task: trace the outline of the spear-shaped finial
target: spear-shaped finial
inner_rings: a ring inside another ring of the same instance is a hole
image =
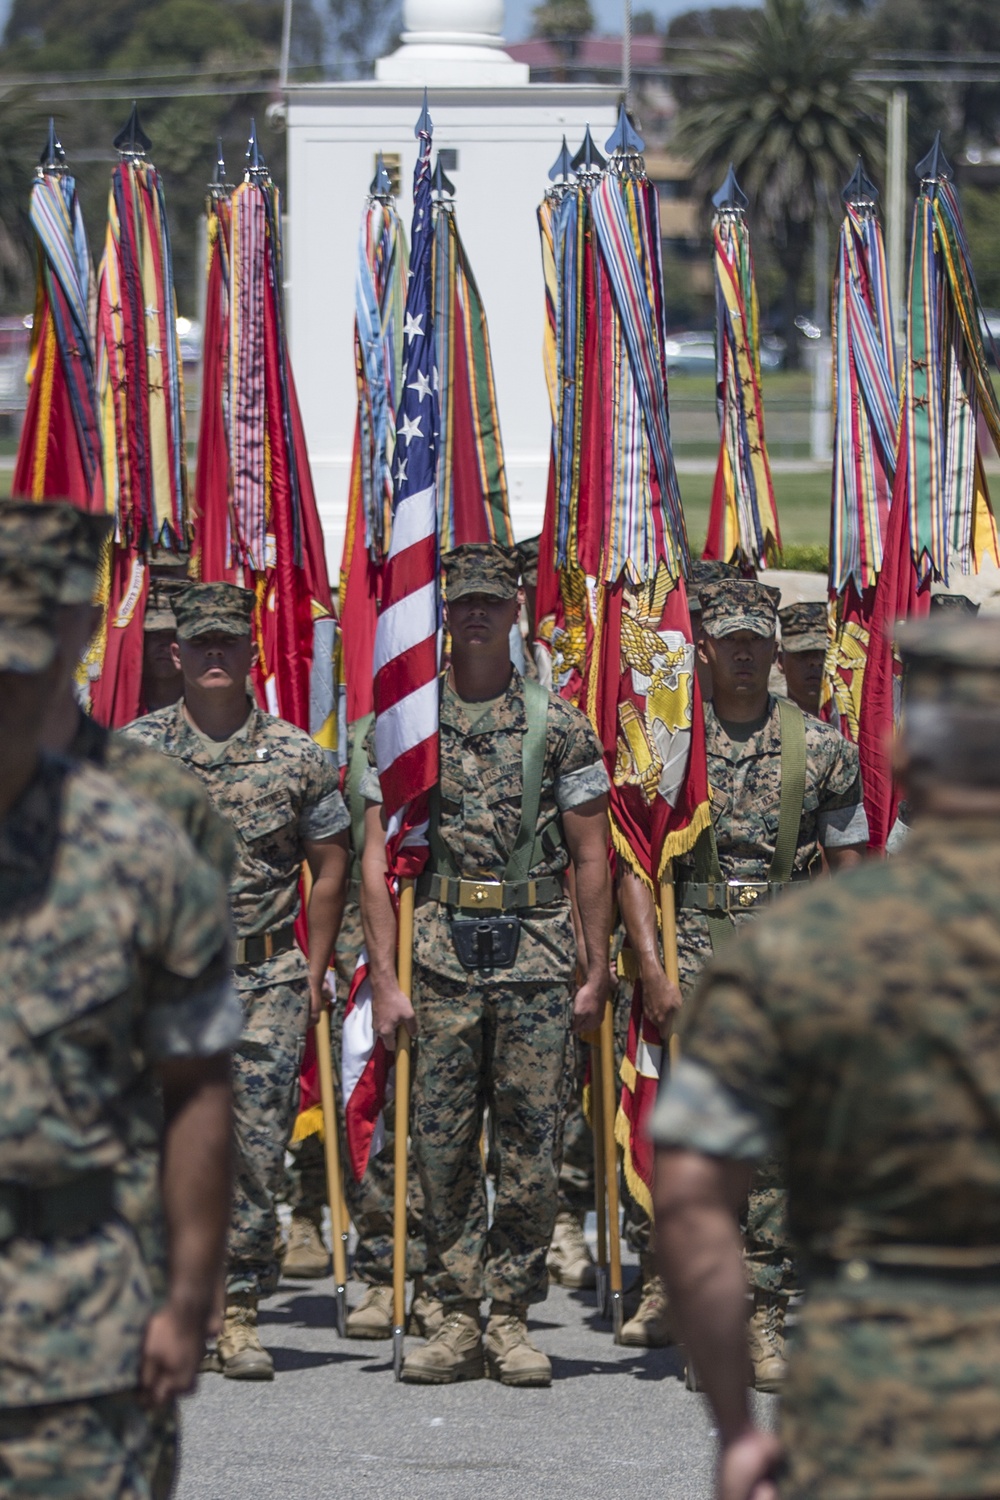
[[[713,206],[720,212],[745,212],[748,206],[748,199],[740,187],[735,172],[734,165],[730,163],[726,177],[720,188],[712,197]]]
[[[549,180],[555,183],[567,183],[572,173],[572,163],[565,135],[563,135],[560,153],[548,173]]]
[[[928,181],[951,180],[953,176],[952,168],[944,154],[941,144],[941,134],[939,130],[935,136],[934,142],[928,154],[917,164],[915,169],[918,179],[922,182]]]
[[[605,144],[605,150],[612,154],[623,155],[640,155],[644,150],[644,142],[630,121],[623,101],[619,107],[618,121],[615,129]]]
[[[385,166],[383,155],[381,151],[377,155],[375,175],[370,185],[370,195],[375,198],[387,199],[392,196],[392,182],[389,174]]]
[[[879,196],[877,189],[865,171],[862,159],[859,154],[854,172],[842,192],[842,200],[853,207],[869,206],[874,208]]]
[[[218,136],[217,141],[217,155],[214,173],[212,181],[212,185],[218,187],[224,187],[226,184],[226,171],[222,139]]]
[[[596,174],[604,170],[607,164],[605,159],[597,149],[588,124],[581,146],[571,160],[571,166],[578,171]]]
[[[427,90],[425,86],[421,112],[414,129],[414,135],[418,139],[422,134],[433,135],[433,124],[429,112]]]
[[[246,175],[248,180],[258,177],[266,176],[268,171],[265,159],[258,145],[255,118],[252,117],[246,157]]]
[[[66,154],[58,138],[55,130],[54,119],[50,116],[46,144],[39,158],[38,166],[41,173],[55,173],[64,172],[67,168]]]
[[[439,150],[433,172],[431,185],[433,194],[438,195],[439,199],[445,197],[453,199],[455,194],[454,185],[446,175],[443,168],[440,151]]]
[[[136,102],[133,101],[130,116],[122,130],[114,137],[113,144],[121,157],[142,158],[151,148],[152,143],[141,127]]]

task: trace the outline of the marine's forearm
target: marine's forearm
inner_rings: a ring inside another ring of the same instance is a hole
[[[658,1256],[682,1340],[715,1413],[724,1445],[751,1426],[746,1392],[751,1380],[746,1331],[746,1285],[740,1237],[732,1201],[739,1193],[747,1172],[740,1164],[725,1162],[691,1151],[657,1150],[654,1177],[654,1221]]]

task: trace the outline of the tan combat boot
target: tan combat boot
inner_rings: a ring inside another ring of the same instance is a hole
[[[402,1370],[402,1378],[405,1382],[428,1384],[443,1384],[483,1378],[483,1356],[478,1303],[466,1302],[448,1308],[438,1330],[429,1341],[406,1355]]]
[[[550,1386],[552,1377],[550,1360],[530,1342],[527,1330],[527,1308],[521,1305],[493,1301],[484,1341],[488,1376],[504,1385],[525,1387]]]
[[[306,1214],[293,1213],[282,1268],[283,1275],[291,1278],[314,1279],[326,1277],[330,1273],[331,1258],[323,1242],[319,1225],[314,1217]]]
[[[393,1290],[391,1286],[381,1285],[369,1285],[356,1309],[349,1310],[346,1321],[346,1335],[350,1338],[379,1340],[391,1338],[393,1329]]]
[[[641,1288],[639,1305],[635,1313],[622,1327],[620,1337],[621,1344],[634,1347],[659,1348],[669,1345],[673,1340],[667,1296],[663,1281],[656,1272],[654,1258],[648,1254],[643,1254],[640,1259],[641,1273]]]
[[[222,1332],[218,1341],[217,1352],[222,1374],[228,1378],[251,1380],[272,1380],[274,1376],[273,1359],[260,1343],[257,1324],[258,1315],[257,1296],[252,1293],[229,1293],[227,1298]]]
[[[446,1313],[445,1305],[438,1299],[426,1291],[422,1277],[418,1276],[415,1280],[407,1330],[410,1334],[414,1334],[429,1340],[434,1336],[443,1323]]]
[[[757,1288],[754,1292],[754,1304],[748,1327],[748,1346],[754,1373],[754,1386],[759,1391],[773,1393],[781,1391],[786,1371],[784,1325],[787,1298]]]
[[[556,1283],[571,1289],[593,1288],[596,1284],[596,1267],[583,1233],[582,1216],[570,1211],[561,1211],[557,1218],[546,1263],[550,1276]]]

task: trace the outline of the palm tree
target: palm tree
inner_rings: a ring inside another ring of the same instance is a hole
[[[695,55],[681,53],[689,79],[674,145],[693,159],[696,179],[706,187],[719,185],[730,161],[751,201],[751,211],[763,220],[784,278],[783,319],[791,356],[797,294],[818,215],[829,216],[859,154],[871,165],[880,157],[879,123],[884,107],[883,96],[856,76],[863,59],[860,23],[834,14],[818,0],[765,0],[762,10],[747,12],[744,36],[725,40]],[[672,61],[669,37],[665,56]]]

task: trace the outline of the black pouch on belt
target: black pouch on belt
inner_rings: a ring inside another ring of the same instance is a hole
[[[517,959],[521,926],[519,917],[510,914],[492,917],[451,915],[449,919],[453,945],[457,957],[464,970],[484,972],[512,967]]]

